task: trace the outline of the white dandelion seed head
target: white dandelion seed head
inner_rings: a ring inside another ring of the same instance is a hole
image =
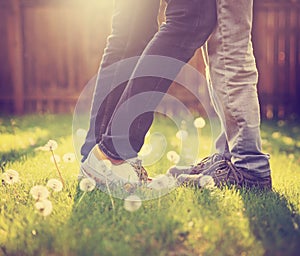
[[[180,140],[185,140],[188,136],[188,132],[184,130],[179,130],[176,134],[176,138],[178,138]]]
[[[211,178],[213,177],[208,175],[204,175],[200,178],[199,183],[200,187],[207,188],[207,189],[211,189],[215,187],[215,183],[213,178]]]
[[[158,176],[154,178],[148,186],[148,188],[150,188],[158,191],[164,189],[168,189],[174,187],[176,184],[176,178],[175,178],[171,175],[158,175]]]
[[[61,159],[59,155],[55,154],[50,156],[50,160],[52,163],[57,162],[55,163],[60,163],[61,161]]]
[[[63,155],[63,161],[66,163],[70,163],[74,162],[76,158],[74,153],[67,153]]]
[[[53,151],[57,149],[58,145],[56,141],[54,140],[50,140],[42,147],[40,147],[41,150],[46,151]]]
[[[141,207],[142,203],[141,199],[136,195],[132,195],[128,197],[124,200],[124,209],[130,212],[132,212],[136,211]]]
[[[9,185],[19,182],[19,173],[16,171],[12,169],[10,169],[5,172],[4,172],[2,176],[2,180],[3,180],[5,184],[9,184]]]
[[[172,163],[177,164],[180,160],[180,156],[176,153],[178,152],[173,151],[169,151],[167,154],[167,159]]]
[[[87,134],[87,131],[84,129],[80,128],[76,130],[76,136],[81,138],[85,138]]]
[[[79,185],[80,189],[81,190],[85,192],[89,192],[93,190],[94,190],[94,189],[96,185],[96,184],[95,180],[94,180],[90,178],[84,178],[80,181]]]
[[[42,200],[47,199],[50,193],[49,193],[48,189],[44,186],[40,185],[35,185],[37,186],[32,187],[30,191],[30,193],[34,199],[38,201]]]
[[[46,199],[39,201],[35,203],[35,207],[42,216],[46,216],[50,215],[53,209],[53,207],[51,201],[50,201]]]
[[[63,185],[61,181],[56,179],[49,179],[47,183],[47,187],[51,188],[54,192],[59,192],[63,189]]]
[[[194,123],[194,125],[197,129],[201,129],[205,127],[206,123],[204,118],[200,117],[199,117],[195,119],[193,125]]]

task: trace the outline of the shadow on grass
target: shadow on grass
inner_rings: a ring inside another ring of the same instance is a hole
[[[6,152],[0,151],[0,172],[5,170],[6,166],[9,162],[13,162],[22,160],[22,159],[26,160],[26,158],[34,156],[36,152],[36,148],[40,146],[44,145],[49,141],[49,137],[47,136],[43,137],[42,137],[37,140],[34,146],[29,145],[26,147],[18,149],[12,149]],[[63,138],[63,136],[60,137]]]
[[[98,189],[88,193],[83,192],[77,187],[74,197],[74,204],[71,215],[68,222],[65,226],[65,229],[72,230],[72,239],[68,238],[68,250],[67,254],[74,255],[170,255],[169,252],[173,250],[176,245],[177,239],[177,235],[173,232],[181,225],[177,221],[169,216],[170,201],[166,200],[162,200],[158,205],[158,200],[143,201],[143,206],[137,212],[128,212],[123,208],[124,200],[116,198],[112,198],[107,194]]]
[[[300,217],[292,204],[283,196],[273,191],[268,192],[248,191],[241,191],[241,196],[244,202],[245,212],[249,219],[250,227],[251,230],[257,239],[262,242],[263,248],[264,246],[266,256],[293,256],[299,255],[300,247]]]
[[[69,129],[71,135],[72,119],[72,115],[51,115],[49,114],[41,115],[34,115],[22,116],[18,117],[0,116],[0,134],[6,134],[11,135],[6,141],[1,141],[4,142],[11,148],[10,150],[0,151],[0,170],[4,171],[4,169],[8,162],[20,161],[20,160],[29,156],[34,156],[36,148],[45,144],[51,139],[58,140],[65,137]],[[11,136],[12,136],[13,136],[16,141],[24,140],[26,146],[17,146],[19,148],[13,148],[16,147],[15,143]],[[35,135],[34,145],[30,145],[28,142],[29,137],[33,136]],[[3,137],[1,140],[5,140]]]

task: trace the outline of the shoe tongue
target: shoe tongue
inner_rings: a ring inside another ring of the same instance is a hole
[[[226,158],[222,157],[224,156],[220,154],[217,154],[213,155],[213,159],[214,163],[216,161],[224,160]]]

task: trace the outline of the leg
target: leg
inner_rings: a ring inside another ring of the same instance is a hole
[[[243,0],[236,2],[232,0],[217,0],[217,6],[218,24],[216,29],[212,35],[203,51],[209,82],[210,97],[221,121],[222,131],[216,143],[216,147],[219,153],[213,155],[203,159],[200,163],[191,167],[176,167],[170,168],[168,172],[177,178],[179,182],[189,185],[189,184],[201,187],[206,186],[207,181],[204,177],[211,176],[215,184],[220,187],[229,184],[233,184],[244,187],[257,187],[263,189],[271,189],[272,185],[269,162],[268,156],[261,152],[259,104],[257,94],[257,71],[251,41],[252,15],[252,0]]]
[[[112,32],[107,41],[107,45],[105,50],[99,70],[96,86],[94,93],[90,119],[90,127],[84,144],[81,149],[83,157],[82,161],[84,161],[88,154],[95,144],[99,142],[106,129],[107,125],[125,87],[125,84],[122,84],[113,90],[111,86],[114,76],[119,71],[113,68],[109,68],[110,65],[123,59],[135,56],[139,56],[158,29],[157,17],[160,0],[115,0],[114,13],[112,21]],[[107,97],[103,96],[103,91],[110,92]]]
[[[208,84],[208,89],[210,97],[210,99],[215,110],[216,114],[222,113],[222,109],[219,103],[216,99],[216,96],[214,95],[214,91],[210,75],[210,69],[208,51],[208,43],[206,43],[202,48],[202,54],[205,65],[206,75],[207,80]],[[220,154],[223,156],[227,159],[231,160],[231,153],[230,153],[224,128],[221,122],[221,132],[215,142],[215,147],[218,153],[216,154]],[[221,117],[219,114],[219,118],[221,121]],[[212,34],[212,38],[214,37]],[[212,40],[214,39],[209,39]]]
[[[130,80],[118,104],[115,112],[109,124],[105,135],[103,135],[99,145],[101,150],[108,156],[113,159],[125,159],[135,157],[143,144],[145,135],[152,123],[153,119],[153,111],[162,98],[154,92],[161,92],[162,96],[170,86],[172,81],[158,77],[141,77]],[[162,26],[160,30],[150,42],[143,53],[134,71],[133,76],[147,64],[147,56],[152,55],[157,55],[169,57],[177,59],[183,62],[187,62],[193,55],[196,49],[202,46],[208,38],[215,26],[216,22],[216,16],[215,1],[207,0],[168,0],[168,5],[166,11],[166,23]],[[115,115],[121,108],[125,111],[121,117],[124,121],[124,127],[119,126],[117,131],[112,130]],[[129,133],[126,121],[130,115],[146,105],[148,111],[140,114],[130,125]],[[146,93],[147,97],[138,102],[128,101],[130,98],[142,93]],[[175,79],[181,67],[169,67]],[[127,102],[126,108],[121,105]],[[167,67],[160,67],[163,69]]]
[[[261,152],[260,121],[260,113],[257,92],[257,71],[251,41],[252,18],[253,0],[243,0],[236,2],[229,0],[217,0],[218,25],[216,30],[208,42],[208,50],[210,74],[213,90],[214,101],[217,105],[217,110],[222,122],[224,130],[223,137],[227,139],[228,146],[232,157],[232,161],[237,168],[249,170],[247,171],[257,177],[268,177],[270,174],[269,157]]]

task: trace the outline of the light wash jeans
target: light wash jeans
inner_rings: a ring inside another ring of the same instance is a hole
[[[270,175],[269,156],[263,153],[261,147],[260,124],[260,111],[257,92],[257,88],[258,74],[252,47],[251,36],[253,12],[253,0],[217,0],[217,8],[218,24],[214,32],[203,49],[203,55],[206,63],[207,73],[207,77],[210,78],[209,88],[211,99],[222,123],[222,132],[216,142],[216,147],[218,151],[225,154],[233,162],[236,167],[246,169],[255,176],[264,177]]]

